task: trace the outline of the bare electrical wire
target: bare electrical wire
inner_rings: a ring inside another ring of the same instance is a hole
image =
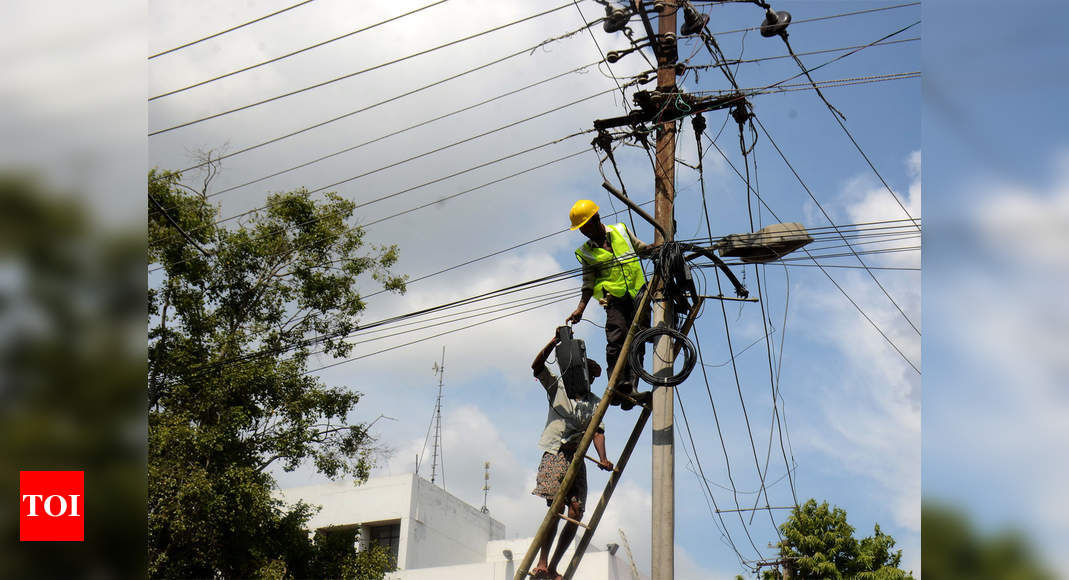
[[[202,81],[180,88],[169,91],[149,98],[150,102],[158,99],[176,94],[198,87],[244,72],[294,56],[339,40],[353,36],[357,34],[417,13],[448,1],[449,0],[438,0],[438,1],[376,23],[358,29],[350,32],[277,57]]]
[[[248,109],[305,92],[357,76],[361,74],[382,68],[420,56],[513,26],[564,9],[572,4],[569,3],[468,36],[396,59],[292,91],[245,105],[176,125],[148,133],[149,136],[154,136]]]
[[[267,19],[298,7],[308,4],[315,0],[304,0],[295,4],[255,19],[210,35],[152,55],[148,57],[148,60],[186,48],[207,40],[212,39],[247,26]]]

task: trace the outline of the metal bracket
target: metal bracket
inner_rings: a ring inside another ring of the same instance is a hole
[[[662,239],[668,239],[668,235],[661,225],[658,224],[655,219],[621,192],[608,182],[603,182],[602,187],[647,221],[662,234]]]

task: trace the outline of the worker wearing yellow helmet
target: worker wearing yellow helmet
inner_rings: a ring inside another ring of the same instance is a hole
[[[639,259],[648,255],[653,247],[637,239],[623,223],[607,226],[601,222],[597,204],[589,200],[578,200],[570,211],[571,230],[578,230],[588,238],[574,253],[583,268],[582,292],[578,306],[566,319],[566,323],[575,324],[581,320],[591,296],[605,307],[606,359],[608,373],[614,368],[631,323],[635,315],[645,282],[645,275]],[[639,393],[637,389],[638,375],[626,364],[618,380],[616,390],[642,402],[648,400],[649,392]],[[611,401],[626,410],[633,407],[633,403],[625,398],[614,397]],[[644,328],[649,327],[650,317],[648,308],[639,323]]]

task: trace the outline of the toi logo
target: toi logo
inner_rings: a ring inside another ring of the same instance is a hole
[[[20,471],[20,541],[84,541],[84,471]]]

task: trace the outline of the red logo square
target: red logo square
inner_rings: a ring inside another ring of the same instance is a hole
[[[84,471],[20,471],[20,541],[84,541]]]

